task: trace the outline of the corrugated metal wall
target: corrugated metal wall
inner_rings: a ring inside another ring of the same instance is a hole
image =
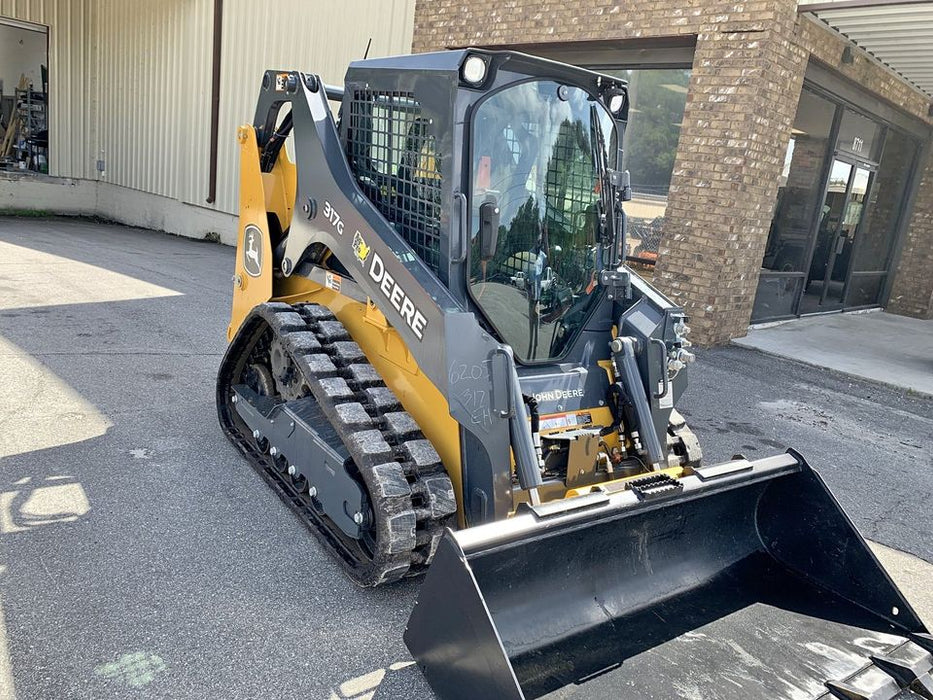
[[[257,3],[251,0],[225,0],[220,132],[221,136],[218,187],[218,207],[226,211],[235,211],[238,162],[235,134],[237,126],[252,120],[262,74],[267,69],[295,69],[320,74],[327,83],[341,84],[348,62],[362,58],[371,36],[370,57],[410,53],[414,16],[414,0],[319,0],[312,2]]]
[[[206,196],[209,148],[212,0],[148,0],[144,2],[127,2],[123,0],[97,0],[96,25],[94,33],[97,52],[95,107],[98,128],[96,157],[106,162],[105,181],[202,205]]]
[[[106,162],[105,181],[203,206],[208,193],[210,98],[213,0],[0,0],[0,15],[50,26],[50,171],[52,175],[96,179],[98,158]],[[361,57],[371,36],[370,57],[408,52],[411,45],[415,0],[291,0],[265,4],[246,0],[225,0],[224,17],[217,209],[235,214],[237,207],[238,154],[235,142],[236,126],[251,120],[261,75],[266,68],[295,68],[321,74],[327,82],[340,83],[348,61]]]

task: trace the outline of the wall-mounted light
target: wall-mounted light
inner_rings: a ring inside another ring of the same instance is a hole
[[[842,53],[841,60],[843,64],[850,64],[854,63],[854,53],[851,46],[846,46]]]

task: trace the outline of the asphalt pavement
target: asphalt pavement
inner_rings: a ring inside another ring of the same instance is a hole
[[[32,698],[432,698],[401,639],[418,587],[417,580],[369,591],[352,586],[307,531],[222,436],[216,421],[213,396],[215,372],[226,344],[234,250],[223,246],[113,225],[67,220],[0,219],[0,697]],[[928,515],[933,488],[933,400],[733,346],[700,353],[682,409],[699,435],[709,462],[741,453],[753,458],[795,447],[820,470],[858,527],[869,538],[907,553],[909,562],[933,561],[933,522]]]

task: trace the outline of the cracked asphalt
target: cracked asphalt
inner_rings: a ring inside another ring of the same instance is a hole
[[[432,698],[402,642],[402,632],[419,587],[417,580],[374,591],[350,585],[306,530],[221,436],[213,406],[214,374],[225,346],[234,251],[227,247],[108,224],[70,220],[0,219],[0,686],[0,698]],[[752,458],[795,447],[820,471],[866,537],[933,563],[933,523],[929,516],[933,484],[933,401],[733,346],[700,353],[682,409],[701,439],[709,463],[742,453]]]

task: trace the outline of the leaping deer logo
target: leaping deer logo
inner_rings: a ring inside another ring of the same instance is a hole
[[[246,232],[246,246],[244,252],[244,268],[249,275],[256,277],[260,276],[262,264],[261,249],[261,233],[256,227],[250,226]]]
[[[361,265],[364,265],[371,252],[371,247],[367,245],[360,232],[357,230],[352,243],[352,247],[355,255]]]

